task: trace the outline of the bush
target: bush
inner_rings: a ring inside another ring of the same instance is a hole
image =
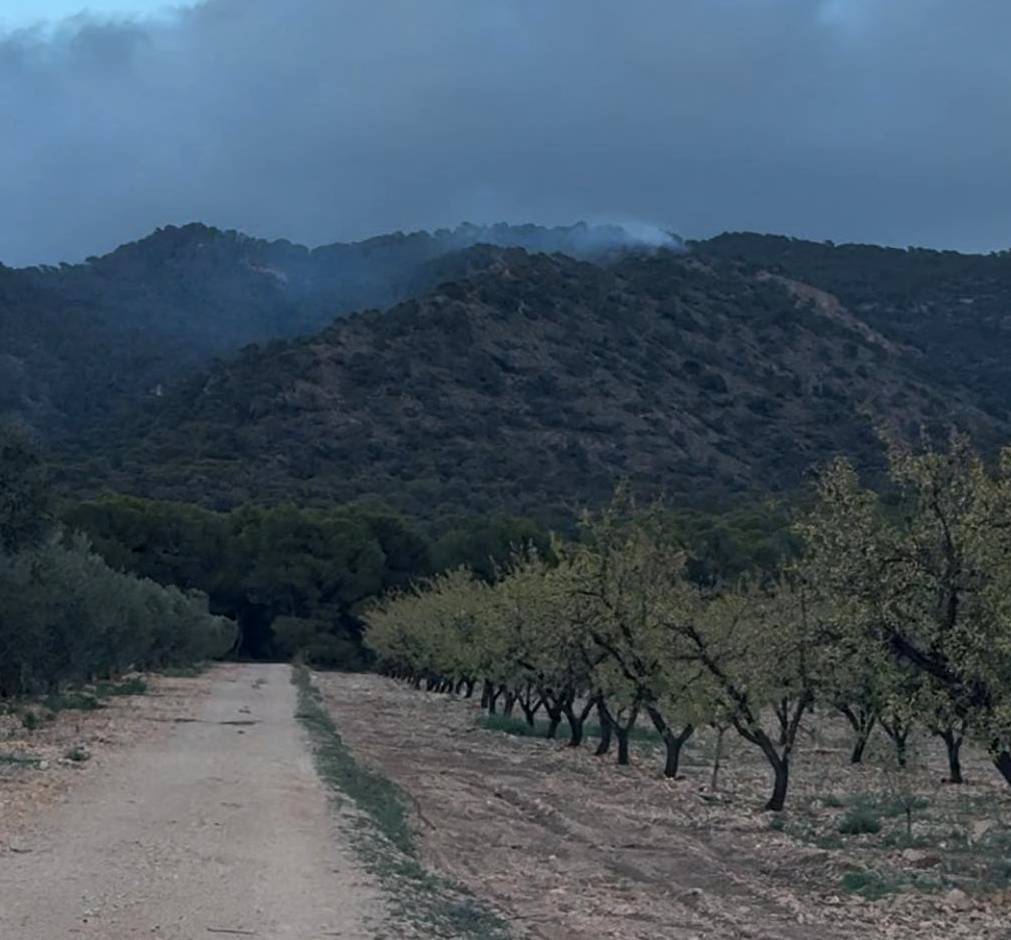
[[[148,690],[148,684],[143,678],[136,676],[119,683],[101,682],[96,688],[96,694],[100,697],[144,695]]]
[[[839,821],[837,828],[840,833],[846,835],[875,834],[880,832],[882,827],[880,816],[873,806],[865,802],[859,802],[852,807]]]
[[[96,698],[53,692],[68,684],[83,683],[93,674],[116,675],[127,671],[183,664],[223,655],[232,645],[235,627],[230,621],[208,614],[206,596],[193,592],[186,592],[114,570],[92,551],[86,538],[78,536],[65,540],[56,535],[38,549],[0,556],[0,697],[50,693],[53,709],[99,707]],[[144,680],[134,679],[101,694],[141,694]]]
[[[488,715],[480,718],[479,725],[486,730],[495,731],[517,736],[532,737],[544,737],[546,732],[546,726],[538,722],[533,728],[524,719],[502,715]]]
[[[885,878],[879,873],[875,871],[852,871],[844,874],[841,880],[841,887],[847,892],[859,895],[869,900],[876,900],[886,896],[898,890],[898,884]]]
[[[74,692],[51,694],[44,699],[44,706],[54,713],[66,710],[89,711],[97,710],[103,707],[97,698],[92,694]]]

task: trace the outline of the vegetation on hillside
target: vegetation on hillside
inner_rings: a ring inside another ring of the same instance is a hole
[[[981,255],[918,248],[896,249],[871,245],[820,243],[778,236],[730,232],[696,246],[705,257],[734,260],[815,286],[831,293],[870,327],[918,352],[919,376],[939,390],[959,388],[970,391],[977,406],[1005,422],[1011,407],[1011,370],[1006,353],[1011,327],[1007,316],[1011,303],[1011,250]]]
[[[479,243],[522,246],[537,251],[563,251],[578,257],[597,257],[608,247],[629,243],[627,233],[614,227],[463,226],[433,232],[395,233],[356,243],[327,245],[312,250],[283,240],[271,242],[199,224],[163,227],[148,237],[81,264],[12,269],[0,265],[0,414],[26,421],[46,435],[83,446],[187,376],[219,356],[230,356],[246,345],[315,332],[353,310],[384,306],[428,290],[458,266],[448,256]]]
[[[989,443],[999,425],[957,390],[940,395],[917,376],[910,356],[866,327],[797,293],[781,283],[725,261],[711,266],[683,254],[630,255],[603,266],[511,250],[482,249],[482,269],[392,309],[354,315],[309,338],[250,349],[153,403],[148,413],[97,443],[91,457],[77,463],[67,485],[82,487],[101,481],[117,489],[165,499],[196,499],[214,508],[230,508],[251,500],[293,500],[302,504],[380,499],[411,516],[437,520],[456,514],[505,510],[535,516],[555,527],[569,525],[582,506],[604,503],[619,480],[628,480],[639,492],[670,495],[675,502],[709,508],[741,492],[793,490],[811,466],[839,453],[851,455],[863,470],[884,464],[872,423],[889,422],[903,433],[927,432],[942,439],[954,421]]]

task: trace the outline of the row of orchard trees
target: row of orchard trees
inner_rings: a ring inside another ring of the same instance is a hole
[[[66,533],[55,527],[43,462],[26,433],[5,427],[0,430],[0,698],[52,691],[67,683],[110,677],[128,670],[181,665],[226,654],[235,641],[233,622],[209,614],[206,595],[168,587],[112,569],[91,548],[85,537]]]
[[[579,539],[554,545],[551,558],[521,550],[493,583],[458,569],[382,599],[367,614],[366,641],[386,671],[435,688],[482,688],[485,707],[520,705],[529,720],[543,707],[553,732],[566,718],[573,745],[581,742],[584,723],[595,711],[601,720],[604,750],[616,736],[619,762],[628,761],[628,734],[639,717],[648,717],[666,745],[665,774],[676,776],[681,748],[700,724],[733,730],[763,754],[772,771],[771,811],[783,809],[799,732],[815,707],[844,714],[854,731],[853,761],[859,761],[871,730],[878,726],[891,738],[900,764],[915,721],[945,741],[953,782],[961,781],[959,749],[968,737],[984,746],[1011,785],[1011,450],[992,469],[960,438],[945,451],[916,452],[892,442],[889,446],[889,484],[882,497],[862,486],[851,466],[841,459],[822,472],[813,504],[796,525],[804,550],[786,565],[727,583],[689,577],[689,552],[673,532],[662,507],[639,508],[623,493],[605,510],[584,516]]]

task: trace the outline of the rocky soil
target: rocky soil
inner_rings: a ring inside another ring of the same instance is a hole
[[[659,750],[645,737],[636,744],[631,768],[592,755],[592,743],[581,748],[484,729],[475,702],[417,691],[379,676],[324,675],[317,677],[341,734],[359,759],[398,783],[406,793],[427,864],[504,910],[517,935],[544,939],[764,938],[1008,938],[1011,895],[1011,793],[981,755],[968,753],[964,760],[968,785],[943,785],[943,750],[924,740],[922,750],[928,761],[912,803],[912,839],[895,785],[872,753],[868,767],[849,767],[846,729],[821,715],[799,754],[787,813],[776,815],[761,811],[769,781],[761,756],[728,735],[719,789],[710,790],[714,735],[698,734],[687,750],[681,780],[664,780]],[[878,819],[880,832],[850,835],[838,831],[844,817],[857,811]]]

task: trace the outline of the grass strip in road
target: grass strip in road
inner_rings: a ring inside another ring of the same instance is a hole
[[[389,892],[395,915],[423,929],[428,936],[493,940],[503,940],[510,935],[504,922],[460,887],[427,871],[419,858],[410,824],[405,794],[394,782],[359,764],[342,739],[307,668],[295,665],[291,679],[298,692],[297,718],[309,734],[318,772],[338,806],[348,799],[357,811],[357,823],[352,832],[353,844],[368,870],[375,875]]]

